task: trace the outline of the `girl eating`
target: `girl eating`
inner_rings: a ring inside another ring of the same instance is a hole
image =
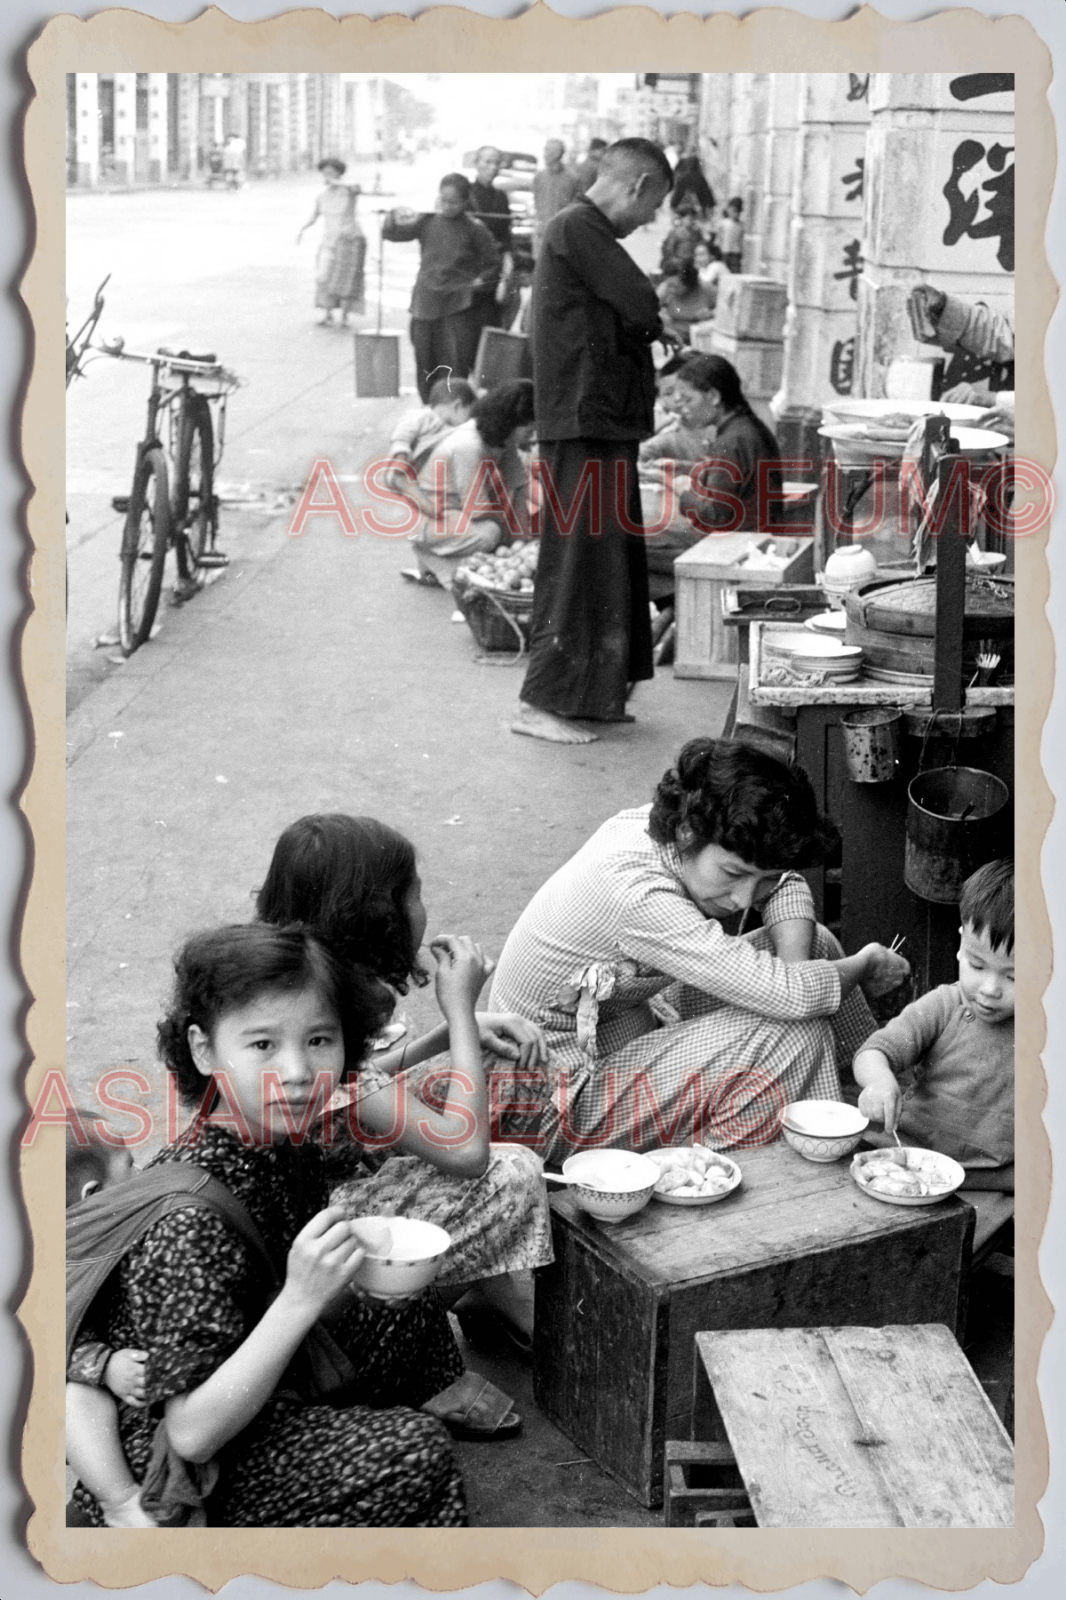
[[[465,1526],[464,1490],[444,1428],[417,1408],[440,1397],[461,1375],[462,1363],[439,1299],[432,1290],[408,1302],[383,1304],[360,1299],[352,1287],[363,1253],[357,1232],[340,1208],[328,1206],[322,1152],[311,1141],[295,1142],[291,1132],[318,1086],[335,1090],[383,1020],[378,988],[344,969],[304,928],[223,927],[190,939],[177,957],[173,1001],[158,1030],[161,1056],[185,1104],[197,1108],[191,1127],[148,1164],[189,1163],[220,1181],[260,1235],[256,1243],[214,1210],[177,1197],[127,1251],[82,1326],[68,1370],[68,1458],[81,1478],[74,1500],[96,1525],[108,1520],[102,1506],[129,1499],[129,1484],[118,1481],[127,1462],[134,1494],[168,1451],[181,1483],[161,1520],[229,1526]],[[100,1383],[100,1351],[144,1353],[143,1376],[135,1394],[118,1405],[119,1462],[114,1461]],[[322,1322],[353,1369],[344,1387],[321,1404],[322,1386],[299,1382],[297,1370]],[[480,973],[467,951],[450,960],[443,986],[448,995],[468,989]]]
[[[350,1214],[402,1214],[437,1223],[451,1233],[453,1245],[437,1282],[442,1294],[456,1306],[461,1325],[472,1345],[506,1343],[527,1355],[531,1349],[533,1322],[532,1268],[552,1262],[550,1219],[539,1157],[519,1144],[492,1144],[484,1055],[523,1072],[543,1068],[548,1056],[541,1028],[514,1013],[474,1013],[473,997],[459,1006],[442,988],[437,974],[437,996],[445,1022],[418,1039],[365,1061],[350,1088],[349,1125],[355,1144],[335,1148],[335,1162],[342,1173],[331,1195]],[[365,967],[398,994],[427,979],[418,957],[427,922],[414,848],[400,833],[372,819],[329,814],[303,817],[282,833],[257,902],[258,916],[268,922],[304,921],[344,963]],[[406,1073],[450,1047],[450,1069],[431,1072],[418,1087]],[[493,969],[478,951],[483,979]]]

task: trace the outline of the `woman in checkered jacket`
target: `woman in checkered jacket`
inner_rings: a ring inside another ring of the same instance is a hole
[[[657,787],[653,804],[613,816],[537,893],[508,937],[494,977],[490,1008],[521,1014],[544,1030],[550,1053],[548,1069],[516,1072],[502,1064],[494,1073],[493,1094],[504,1136],[528,1138],[549,1162],[596,1143],[642,1150],[695,1137],[716,1148],[767,1142],[776,1137],[784,1104],[797,1098],[841,1098],[840,1071],[875,1027],[864,996],[889,992],[910,972],[906,960],[876,943],[849,957],[815,918],[811,891],[796,869],[821,863],[836,837],[832,824],[818,812],[810,782],[802,771],[741,743],[703,738],[691,741]],[[763,926],[739,937],[725,931],[722,920],[759,910]]]

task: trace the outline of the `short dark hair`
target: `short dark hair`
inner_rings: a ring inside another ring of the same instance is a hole
[[[477,393],[467,381],[446,376],[436,380],[430,388],[428,402],[431,407],[458,401],[467,406],[473,407],[477,399]]]
[[[317,170],[322,171],[329,169],[335,170],[339,176],[343,176],[346,170],[346,163],[338,158],[334,157],[328,157],[321,160],[317,165]]]
[[[717,845],[763,871],[814,866],[825,860],[839,838],[834,824],[818,810],[812,786],[804,771],[740,741],[699,737],[687,743],[656,788],[647,829],[655,843],[675,845],[685,857],[711,844]],[[682,830],[688,837],[683,847],[677,840]]]
[[[1014,951],[1014,862],[1010,859],[1002,859],[984,865],[967,878],[963,886],[959,907],[960,922],[978,935],[985,935],[993,949],[1003,949],[1010,953]]]
[[[502,448],[516,428],[527,425],[534,420],[534,387],[530,379],[517,379],[495,386],[477,400],[473,413],[478,432],[486,445],[495,449]]]
[[[607,149],[608,145],[606,140],[600,137],[594,137],[589,141],[588,152],[590,155],[596,152],[601,152]]]
[[[338,1014],[345,1048],[345,1074],[357,1068],[366,1055],[369,1044],[392,1012],[392,1000],[378,980],[356,968],[343,966],[304,926],[276,927],[257,923],[221,927],[196,934],[184,943],[175,960],[175,982],[169,1009],[156,1028],[160,1059],[176,1079],[179,1095],[186,1103],[202,1103],[206,1112],[213,1103],[209,1084],[196,1067],[187,1036],[194,1024],[210,1037],[223,1015],[272,990],[298,991],[313,986]]]
[[[303,922],[344,962],[364,966],[399,993],[405,993],[411,980],[422,985],[428,980],[419,963],[404,902],[417,877],[416,849],[404,835],[373,818],[334,813],[306,815],[285,829],[276,843],[268,873],[256,899],[257,916],[264,922],[279,924]]]
[[[632,137],[620,139],[608,146],[603,157],[601,168],[609,173],[616,168],[628,168],[635,171],[655,171],[670,189],[673,183],[673,172],[663,149],[653,141],[643,138]]]
[[[442,190],[446,187],[454,189],[465,205],[469,205],[471,198],[471,185],[468,179],[461,173],[453,172],[444,175],[439,182],[438,191]]]

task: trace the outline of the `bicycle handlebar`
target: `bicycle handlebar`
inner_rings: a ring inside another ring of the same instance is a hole
[[[102,352],[115,358],[130,360],[153,365],[175,372],[208,378],[215,378],[235,386],[241,381],[236,374],[226,369],[218,362],[203,362],[158,350],[154,352],[143,352],[126,349],[119,337],[102,342],[97,348]]]

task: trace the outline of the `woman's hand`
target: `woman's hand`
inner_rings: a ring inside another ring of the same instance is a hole
[[[309,1316],[309,1325],[319,1318],[343,1291],[350,1289],[352,1277],[366,1255],[343,1209],[330,1207],[318,1212],[296,1237],[289,1252],[282,1295],[297,1309]]]
[[[888,1134],[894,1133],[898,1123],[902,1107],[902,1097],[898,1082],[887,1085],[880,1084],[864,1088],[859,1096],[858,1105],[859,1112],[873,1122],[880,1123]]]
[[[438,1003],[445,1016],[458,1009],[471,1011],[480,992],[495,963],[485,955],[481,947],[467,936],[440,935],[429,944],[437,963],[435,986]]]
[[[147,1351],[131,1349],[121,1349],[112,1353],[104,1369],[103,1383],[118,1399],[132,1406],[141,1407],[145,1402],[144,1364],[147,1358]]]
[[[859,980],[860,987],[869,997],[878,997],[892,992],[908,979],[911,971],[909,962],[901,955],[874,941],[864,947],[860,954],[863,964],[863,974]]]
[[[481,1045],[503,1059],[516,1060],[522,1068],[546,1063],[549,1056],[543,1031],[535,1024],[517,1014],[499,1014],[477,1013],[476,1017]]]

